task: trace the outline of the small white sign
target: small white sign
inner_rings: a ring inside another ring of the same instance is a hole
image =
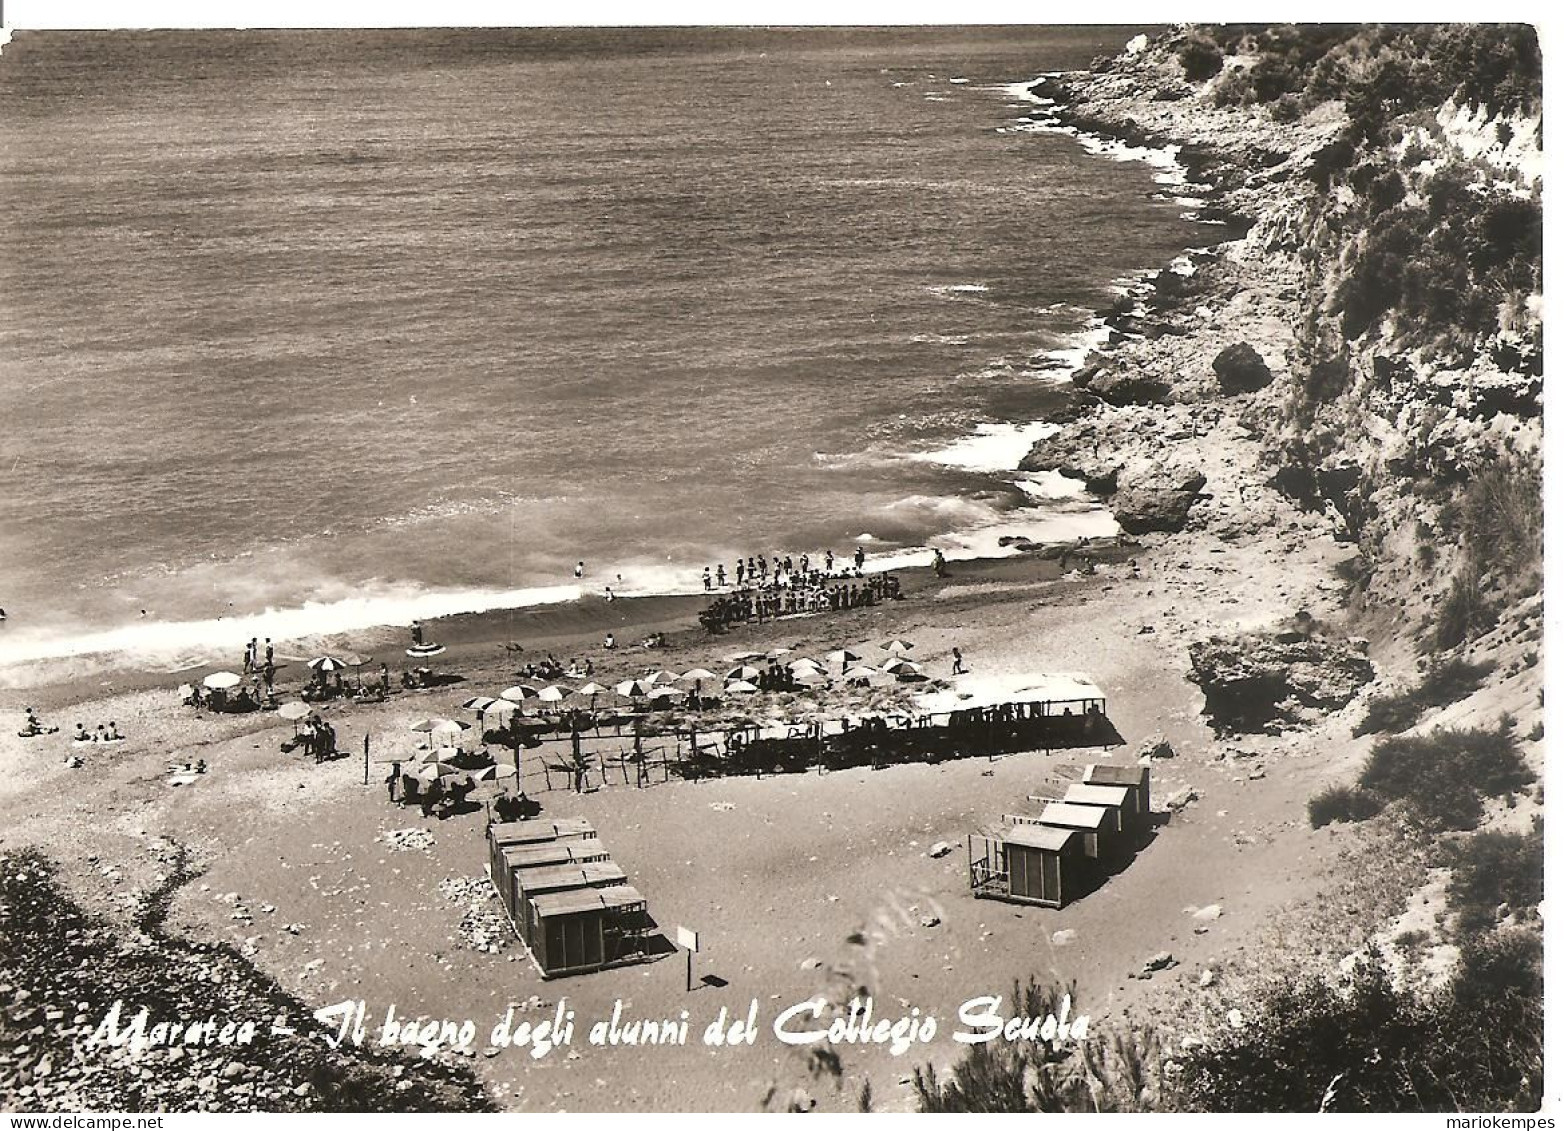
[[[689,951],[698,953],[700,949],[698,932],[679,925],[676,929],[676,941],[678,946]]]

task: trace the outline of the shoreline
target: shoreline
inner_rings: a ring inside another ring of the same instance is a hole
[[[475,619],[530,622],[527,611],[565,605],[587,608],[602,595],[590,587],[594,582],[529,586],[516,589],[441,590],[421,586],[405,596],[350,598],[326,606],[302,605],[203,620],[130,622],[8,646],[5,630],[0,626],[0,710],[18,696],[46,701],[55,685],[141,686],[230,665],[216,656],[221,651],[239,652],[250,637],[269,637],[290,655],[381,647],[415,619],[435,628],[435,635]],[[1023,419],[986,422],[932,450],[907,453],[904,458],[997,477],[1024,502],[1007,511],[994,511],[994,520],[948,530],[923,545],[873,551],[867,558],[866,571],[923,569],[938,547],[950,562],[994,562],[1016,556],[1007,542],[1033,543],[1057,551],[1080,540],[1107,537],[1120,532],[1107,506],[1069,479],[1030,472],[1012,450],[1024,453],[1076,415],[1080,403],[1073,399],[1064,409]],[[1122,339],[1121,320],[1136,315],[1138,299],[1169,266],[1163,263],[1108,283],[1120,300],[1087,313],[1084,324],[1059,347],[1035,352],[1015,364],[1055,387],[1069,388],[1100,350]],[[1120,152],[1113,136],[1080,130],[1067,123],[1045,123],[1037,131],[1070,135],[1093,156],[1160,167],[1153,150]],[[712,597],[699,587],[700,565],[688,565],[689,588],[658,587],[615,595],[617,601],[706,601]],[[1033,91],[1060,72],[997,86],[1038,108],[1011,120],[1008,128],[1027,129],[1037,111],[1062,112],[1058,103],[1039,102]],[[1170,157],[1180,187],[1209,188],[1191,184],[1178,152]],[[662,626],[664,619],[649,613],[624,625]],[[1175,260],[1221,246],[1226,240],[1184,250]],[[567,631],[542,637],[540,643],[580,635]],[[581,622],[607,626],[613,620],[581,616]],[[18,676],[30,667],[36,678]],[[13,620],[9,635],[21,635]]]

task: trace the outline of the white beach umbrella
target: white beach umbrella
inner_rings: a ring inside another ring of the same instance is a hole
[[[480,710],[481,716],[486,719],[507,717],[520,709],[517,703],[502,699],[494,699]]]
[[[719,678],[716,673],[703,668],[698,667],[686,672],[679,679],[691,682],[700,682],[710,680],[715,680]]]
[[[549,702],[557,702],[561,701],[569,694],[568,690],[555,685],[549,685],[539,690],[538,697],[540,701]]]
[[[306,703],[296,701],[283,704],[278,710],[279,717],[295,721],[307,717],[311,712],[312,708]]]
[[[631,679],[617,684],[614,690],[620,695],[627,698],[639,698],[647,696],[653,689],[652,685],[643,680],[635,680]]]
[[[733,680],[726,684],[725,690],[729,692],[744,693],[751,693],[758,692],[759,688],[754,684],[744,680]]]
[[[676,673],[665,670],[655,671],[645,677],[645,681],[650,684],[670,684],[675,682],[680,678]]]
[[[204,686],[214,689],[227,689],[236,686],[242,682],[242,677],[232,672],[220,671],[208,675],[203,681]]]
[[[828,653],[825,658],[827,665],[845,669],[848,663],[860,659],[859,655],[847,649],[840,649]]]
[[[453,729],[457,732],[464,729],[468,729],[468,724],[445,718],[428,718],[410,725],[408,729],[413,732],[430,733],[450,733]]]
[[[904,639],[893,639],[882,644],[881,647],[898,655],[903,655],[914,650],[915,646],[912,642]]]
[[[790,670],[811,669],[817,671],[823,670],[823,666],[817,661],[809,657],[802,657],[793,661],[787,665]]]
[[[819,686],[829,683],[828,678],[819,670],[811,668],[803,668],[794,672],[792,676],[793,682],[805,686]]]
[[[611,689],[594,681],[590,681],[576,689],[576,694],[588,696],[593,698],[610,690]]]
[[[538,690],[528,685],[516,685],[501,692],[499,697],[515,702],[520,702],[528,698],[534,698],[538,696]]]

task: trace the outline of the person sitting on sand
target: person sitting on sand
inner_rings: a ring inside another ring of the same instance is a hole
[[[197,761],[197,762],[193,771],[199,774],[205,774],[208,770],[208,766],[204,759]]]
[[[77,742],[88,742],[92,741],[92,735],[85,730],[84,724],[78,722],[76,729],[72,737],[72,741]]]
[[[606,634],[604,641],[603,647],[610,650],[614,649],[616,645],[614,633],[610,632]]]
[[[105,741],[113,742],[124,741],[124,736],[118,731],[116,722],[111,721],[108,725]]]

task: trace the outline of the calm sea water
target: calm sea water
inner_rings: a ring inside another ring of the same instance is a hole
[[[248,638],[248,613],[308,609],[268,623],[325,630],[496,601],[569,597],[574,562],[586,559],[589,585],[651,590],[697,585],[701,565],[761,552],[977,546],[1001,527],[1056,524],[1083,504],[1028,495],[1006,474],[1053,393],[1038,356],[1069,347],[1117,282],[1211,238],[1166,197],[1148,167],[1093,158],[1067,137],[1014,130],[1027,108],[1010,84],[1120,48],[1128,28],[862,30],[18,34],[0,62],[0,543],[0,660],[157,641],[187,650],[222,632]]]

